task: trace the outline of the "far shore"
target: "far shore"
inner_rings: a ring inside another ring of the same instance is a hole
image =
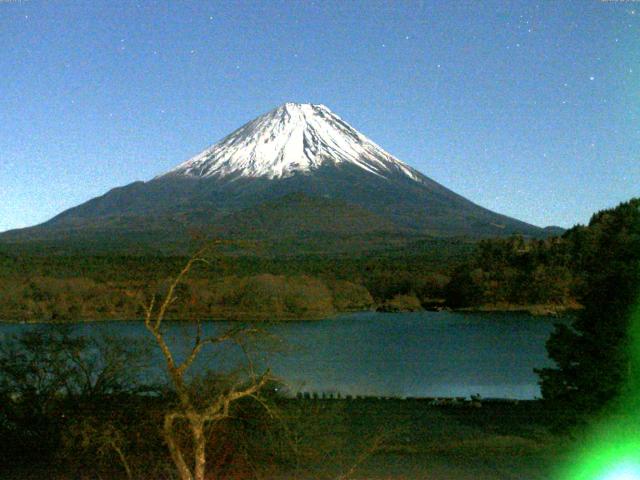
[[[273,315],[262,313],[240,315],[230,312],[226,315],[219,316],[192,318],[166,318],[170,322],[267,322],[282,323],[302,321],[318,321],[334,319],[344,315],[367,312],[378,313],[382,315],[424,312],[430,312],[437,313],[442,312],[465,313],[521,313],[539,317],[560,316],[581,310],[583,306],[577,303],[569,304],[530,304],[526,305],[512,304],[487,304],[478,306],[458,308],[452,308],[442,305],[437,308],[427,307],[428,308],[388,311],[377,307],[359,310],[337,311],[304,315],[297,314]],[[114,316],[107,316],[84,319],[65,318],[57,319],[0,319],[0,324],[69,324],[111,322],[144,322],[144,317],[125,318]]]
[[[452,311],[459,312],[463,312],[480,313],[485,312],[498,313],[502,312],[525,313],[535,316],[560,316],[564,314],[569,314],[580,310],[584,307],[576,302],[565,304],[529,304],[525,305],[515,304],[488,304],[477,306],[453,309]]]

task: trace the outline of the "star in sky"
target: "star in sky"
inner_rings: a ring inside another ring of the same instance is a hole
[[[372,136],[452,188],[477,195],[473,199],[482,204],[484,192],[458,178],[467,174],[466,162],[476,157],[474,138],[486,138],[488,125],[501,124],[510,115],[491,115],[492,110],[522,116],[521,122],[490,130],[494,157],[504,158],[515,148],[517,160],[540,159],[545,147],[556,162],[580,162],[580,150],[607,154],[621,171],[637,162],[638,133],[636,108],[626,108],[615,114],[613,109],[623,105],[636,105],[633,84],[640,71],[633,64],[640,17],[640,2],[538,2],[517,2],[506,8],[501,0],[488,0],[496,8],[470,4],[462,10],[448,2],[431,2],[427,10],[402,2],[362,2],[358,8],[336,0],[342,10],[312,7],[309,1],[286,11],[267,1],[259,10],[249,5],[219,3],[216,12],[198,2],[184,2],[170,9],[138,12],[122,7],[122,23],[114,28],[112,7],[100,2],[24,2],[9,11],[17,21],[6,23],[0,34],[15,47],[0,53],[0,64],[6,70],[16,65],[0,115],[4,122],[11,121],[25,138],[19,142],[2,130],[0,144],[16,157],[37,158],[32,139],[40,126],[60,146],[71,133],[82,132],[83,150],[103,148],[106,141],[121,144],[122,155],[143,150],[167,135],[173,138],[165,158],[177,158],[227,131],[250,117],[288,99],[313,99],[331,106]],[[562,213],[546,202],[544,212],[515,201],[510,213],[531,222],[571,224],[589,212],[624,199],[633,190],[612,180],[588,198],[573,202],[572,213]],[[84,108],[104,109],[105,121],[134,122],[145,116],[188,122],[190,110],[207,119],[206,127],[196,121],[192,128],[142,129],[136,138],[120,138],[120,130],[104,132],[84,119]],[[128,165],[117,176],[104,178],[100,189],[155,173],[165,167],[160,162],[144,172]],[[0,204],[0,231],[24,220]],[[53,163],[86,165],[75,153],[60,149]],[[575,178],[559,179],[555,185],[569,203]],[[135,82],[151,92],[139,98],[123,85]],[[0,183],[20,189],[32,180],[13,177]],[[406,137],[406,128],[425,129],[434,137]],[[47,85],[33,80],[37,68],[49,73]],[[35,223],[56,211],[34,211],[29,221]],[[444,158],[454,167],[444,170],[435,160],[430,165],[425,158]],[[530,177],[549,189],[544,172],[536,171]],[[585,163],[584,168],[595,179],[601,164]],[[469,143],[450,141],[456,130],[464,133]],[[53,122],[51,114],[62,99],[66,107]],[[588,150],[592,131],[605,138],[597,137],[597,150]],[[495,184],[493,175],[481,173],[487,190]],[[85,56],[106,44],[110,50],[106,55]],[[409,98],[413,101],[392,106],[390,98]],[[479,106],[477,84],[487,90]],[[38,38],[26,25],[38,21]],[[124,64],[142,46],[145,54]],[[402,46],[410,55],[388,55]],[[541,136],[552,122],[556,134]],[[68,87],[83,84],[78,97]],[[400,128],[382,127],[378,117]],[[217,74],[220,70],[229,72],[233,82]],[[401,81],[408,71],[417,82]],[[455,129],[443,128],[452,117]],[[195,62],[205,54],[212,62]],[[130,7],[151,4],[134,0]],[[580,62],[565,62],[571,54]],[[230,39],[221,50],[220,38]],[[94,195],[96,191],[83,190],[82,195]],[[505,175],[520,176],[507,168]],[[188,131],[184,138],[174,131]],[[45,47],[52,55],[40,55]],[[164,101],[179,98],[174,105]]]

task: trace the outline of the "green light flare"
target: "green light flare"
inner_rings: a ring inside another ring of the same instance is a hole
[[[640,480],[640,465],[634,462],[623,462],[603,477],[602,476],[602,480]]]
[[[565,480],[640,480],[640,301],[635,307],[632,314],[629,333],[629,373],[626,385],[620,398],[612,407],[607,416],[596,425],[583,443],[583,447],[578,450],[573,457],[572,463],[558,478]]]

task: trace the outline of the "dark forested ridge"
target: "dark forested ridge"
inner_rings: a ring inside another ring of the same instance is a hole
[[[454,308],[469,308],[480,307],[488,309],[500,309],[512,306],[546,305],[550,308],[575,305],[580,293],[582,279],[579,261],[572,255],[571,234],[567,236],[557,237],[541,241],[525,241],[520,236],[502,240],[489,240],[480,242],[469,260],[457,266],[453,271],[446,292],[447,303]]]
[[[385,249],[359,254],[315,254],[273,255],[269,247],[259,243],[248,251],[229,251],[223,262],[197,265],[180,293],[186,303],[176,305],[172,313],[175,318],[231,318],[241,314],[274,318],[324,317],[338,312],[369,309],[402,295],[409,295],[426,304],[434,298],[442,298],[443,287],[448,280],[447,270],[467,256],[474,244],[464,240],[418,239],[395,246],[391,238]],[[61,320],[138,318],[142,315],[138,294],[161,289],[165,279],[176,274],[189,257],[182,255],[85,254],[82,250],[62,254],[49,254],[45,248],[30,249],[23,246],[22,252],[14,253],[12,248],[0,249],[0,318],[11,320]]]
[[[309,175],[297,173],[289,177],[276,179],[242,177],[233,181],[223,178],[186,178],[160,177],[148,182],[138,182],[112,190],[101,196],[66,211],[40,225],[1,233],[0,241],[13,242],[88,242],[96,246],[115,238],[134,244],[149,243],[157,248],[171,248],[184,237],[184,231],[200,229],[211,235],[239,238],[254,237],[278,237],[291,234],[300,239],[321,231],[326,238],[336,235],[360,235],[364,233],[427,235],[445,237],[466,236],[472,238],[507,236],[516,233],[541,238],[548,234],[544,229],[488,210],[475,204],[416,172],[417,181],[398,173],[383,179],[352,165],[322,166]]]
[[[587,281],[609,256],[622,253],[621,249],[628,248],[619,238],[634,230],[635,213],[640,205],[640,199],[633,199],[614,208],[601,211],[593,215],[588,225],[577,225],[559,236],[541,240],[525,240],[520,237],[480,241],[470,258],[454,269],[446,293],[447,303],[453,307],[475,307],[498,308],[513,305],[546,305],[550,308],[559,307],[573,307],[590,301],[592,293],[588,288]]]
[[[335,248],[327,246],[330,241],[320,234],[310,234],[302,238],[286,237],[255,242],[249,250],[227,249],[225,261],[197,267],[184,287],[182,307],[178,304],[173,311],[174,318],[232,318],[239,315],[278,318],[319,318],[339,312],[375,308],[385,311],[410,310],[424,307],[497,310],[525,310],[543,314],[578,308],[584,303],[586,280],[602,245],[613,229],[623,227],[609,220],[620,212],[638,207],[637,199],[595,214],[587,226],[578,225],[558,236],[545,239],[530,239],[519,236],[475,242],[468,239],[400,236],[371,233],[365,237],[349,236],[333,238]],[[164,251],[142,253],[134,249],[123,254],[107,249],[97,251],[83,244],[24,243],[0,245],[0,318],[11,320],[60,320],[140,318],[139,293],[161,288],[165,279],[175,274],[188,258],[187,253],[169,254]],[[184,242],[184,252],[197,243],[193,239]]]

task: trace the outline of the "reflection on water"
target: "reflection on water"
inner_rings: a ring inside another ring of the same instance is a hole
[[[545,352],[545,342],[552,329],[553,319],[527,316],[523,314],[466,314],[443,312],[428,312],[393,314],[367,312],[340,316],[330,320],[290,322],[271,325],[265,328],[269,334],[260,338],[255,346],[257,369],[268,365],[276,375],[282,378],[292,392],[302,391],[365,395],[396,396],[467,396],[477,393],[484,397],[533,398],[539,396],[537,377],[532,370],[551,364]],[[107,322],[76,325],[77,332],[90,335],[108,333],[126,338],[137,338],[148,335],[141,322]],[[214,356],[203,355],[194,367],[197,371],[235,368],[244,358],[239,348],[228,348]],[[166,326],[171,345],[182,355],[189,350],[194,326],[174,323]],[[34,327],[30,325],[0,324],[1,336]],[[207,323],[203,329],[208,335],[228,329],[229,323]],[[156,352],[155,361],[161,362],[160,354]],[[155,374],[161,373],[156,365]]]

